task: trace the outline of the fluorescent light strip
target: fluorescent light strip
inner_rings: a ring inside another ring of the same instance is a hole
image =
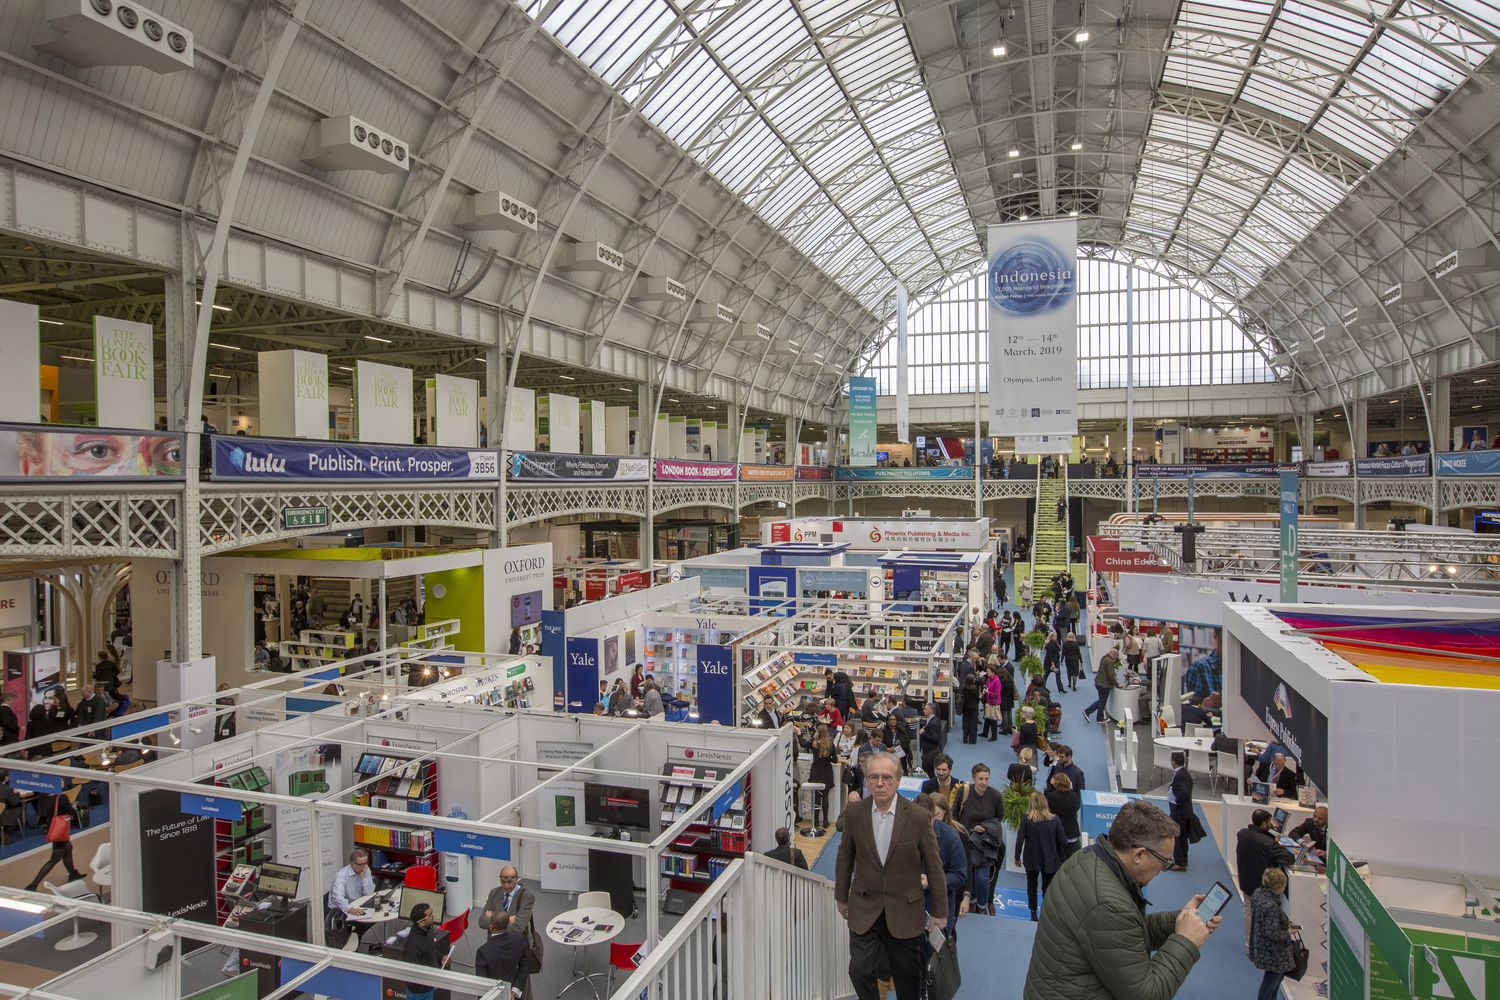
[[[66,325],[61,321],[50,319],[42,318],[38,320],[41,324],[55,326],[61,326]]]
[[[233,376],[222,374],[214,373],[210,373],[209,377],[214,378],[227,380],[231,380]]]
[[[94,363],[94,359],[89,357],[70,355],[60,355],[60,357],[64,359],[78,361],[88,363]]]
[[[385,344],[389,344],[393,342],[389,339],[373,335],[364,335],[364,339]]]
[[[352,367],[338,365],[334,366],[339,370],[346,372],[353,372],[354,370]]]
[[[559,378],[570,381],[576,381],[575,377],[565,374],[560,374]]]
[[[239,351],[241,348],[234,346],[216,342],[210,342],[210,346],[233,351]]]
[[[211,308],[216,311],[229,312],[233,312],[232,307],[215,304]],[[200,307],[203,305],[203,301],[196,301],[195,304]]]

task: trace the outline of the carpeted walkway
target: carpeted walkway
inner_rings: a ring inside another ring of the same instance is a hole
[[[1021,1000],[1036,927],[1031,921],[997,917],[968,916],[959,921],[959,953],[964,983],[955,1000]],[[1242,910],[1237,897],[1224,911],[1225,922],[1204,948],[1202,956],[1176,996],[1181,1000],[1254,1000],[1262,973],[1252,967],[1244,954]],[[1212,836],[1191,848],[1188,872],[1160,874],[1145,890],[1152,910],[1175,909],[1219,880],[1234,889],[1227,867]],[[1084,771],[1088,789],[1109,790],[1108,748],[1103,726],[1084,724],[1079,712],[1095,698],[1091,685],[1081,684],[1078,692],[1062,695],[1063,731],[1057,739],[1075,749],[1075,761]],[[945,748],[955,761],[955,774],[967,779],[972,765],[983,760],[999,776],[1015,758],[1005,740],[966,745],[956,733]],[[812,869],[830,879],[834,877],[839,836],[835,835]],[[995,888],[1025,891],[1025,876],[1000,871]],[[1103,651],[1097,639],[1094,652]],[[1207,787],[1200,789],[1200,795],[1209,795]]]

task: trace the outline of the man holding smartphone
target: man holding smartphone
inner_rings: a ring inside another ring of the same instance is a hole
[[[1090,847],[1067,860],[1054,879],[1042,911],[1023,994],[1024,1000],[1086,1000],[1129,997],[1133,1000],[1170,1000],[1177,992],[1222,918],[1214,914],[1205,924],[1198,910],[1206,897],[1198,895],[1179,911],[1147,914],[1142,888],[1173,864],[1171,855],[1179,826],[1159,808],[1141,799],[1123,805],[1108,833]]]

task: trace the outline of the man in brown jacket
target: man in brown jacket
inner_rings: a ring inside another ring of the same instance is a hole
[[[901,769],[899,760],[891,753],[877,752],[865,758],[864,771],[869,797],[846,808],[837,864],[835,899],[850,928],[850,977],[858,1000],[878,1000],[877,975],[888,967],[900,1000],[919,1000],[922,978],[922,936],[928,924],[922,879],[924,871],[941,874],[943,867],[928,811],[896,795]],[[944,928],[948,911],[945,880],[930,878],[931,904],[932,926]]]

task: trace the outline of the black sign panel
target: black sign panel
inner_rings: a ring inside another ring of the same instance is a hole
[[[507,463],[507,478],[512,481],[643,481],[651,477],[650,459],[638,458],[538,452],[512,452]]]
[[[1327,794],[1328,744],[1328,725],[1326,717],[1269,667],[1243,643],[1240,647],[1240,694],[1271,732],[1275,740],[1292,752],[1305,776]]]
[[[181,812],[181,793],[157,789],[144,792],[139,797],[139,819],[141,842],[142,907],[148,912],[210,924],[216,923],[216,879],[214,861],[214,819]]]

